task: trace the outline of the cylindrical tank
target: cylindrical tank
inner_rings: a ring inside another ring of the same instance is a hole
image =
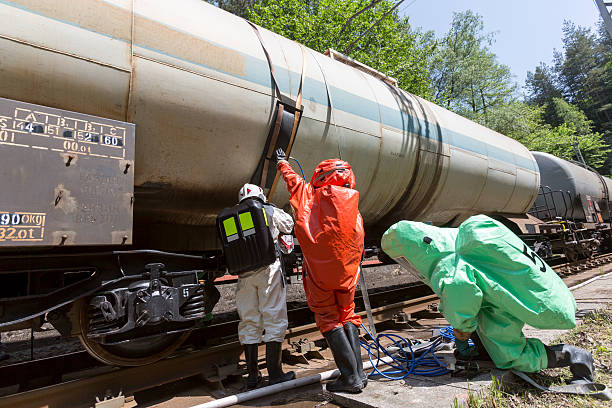
[[[54,1],[14,0],[0,4],[0,96],[135,123],[136,127],[135,187],[135,245],[174,250],[197,250],[215,246],[214,221],[219,210],[236,202],[238,188],[251,178],[261,157],[274,116],[275,100],[268,63],[255,31],[246,21],[199,0],[106,0]],[[304,55],[298,44],[264,29],[259,29],[283,94],[296,99],[303,69],[306,75],[303,88],[304,112],[291,154],[300,160],[307,174],[322,160],[337,155],[350,162],[356,174],[362,213],[370,232],[374,226],[382,229],[399,219],[431,221],[439,225],[455,225],[472,214],[498,212],[520,214],[530,208],[537,194],[539,175],[536,163],[527,149],[517,142],[386,83],[366,73],[306,48]],[[281,185],[270,199],[281,207],[287,205],[288,195]]]
[[[547,153],[539,152],[532,152],[540,170],[541,183],[543,190],[536,199],[533,209],[537,211],[536,217],[544,218],[551,217],[573,218],[580,221],[587,221],[588,208],[588,199],[598,204],[603,219],[609,219],[609,209],[610,193],[612,189],[612,180],[601,176],[594,171]],[[588,215],[592,217],[592,213]]]

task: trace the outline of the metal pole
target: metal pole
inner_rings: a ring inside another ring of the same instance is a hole
[[[598,8],[605,25],[608,32],[611,38],[612,38],[612,17],[609,10],[607,9],[608,5],[612,5],[612,3],[606,3],[602,0],[594,0]]]
[[[578,159],[582,164],[585,167],[587,167],[587,165],[579,147],[579,143],[577,142],[573,142],[572,145],[574,149],[576,155]]]
[[[364,275],[364,271],[360,264],[360,273],[359,280],[362,296],[366,311],[369,327],[370,332],[374,336],[373,340],[377,339],[377,335],[370,304],[367,286]]]

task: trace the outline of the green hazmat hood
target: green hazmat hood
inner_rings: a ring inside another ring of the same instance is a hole
[[[454,256],[457,230],[453,228],[441,228],[419,222],[407,221],[400,221],[389,228],[382,237],[381,246],[386,253],[409,271],[418,272],[418,277],[430,286],[433,272],[440,261],[447,256]]]

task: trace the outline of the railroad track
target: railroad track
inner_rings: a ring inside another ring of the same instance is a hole
[[[570,263],[565,263],[558,265],[552,267],[557,273],[563,277],[567,276],[583,271],[599,267],[607,264],[612,263],[612,254],[606,253],[591,258]]]
[[[15,364],[0,368],[0,388],[11,386],[18,388],[15,393],[0,397],[0,407],[63,407],[94,406],[96,399],[128,395],[185,378],[198,375],[212,381],[219,381],[228,375],[236,374],[236,364],[242,351],[236,337],[237,321],[229,321],[194,331],[188,343],[190,347],[182,349],[174,356],[147,366],[124,368],[103,366],[83,351],[50,358]],[[425,310],[438,303],[438,299],[425,285],[417,284],[410,286],[381,291],[370,295],[372,304],[377,306],[371,311],[376,323],[392,320],[399,312],[414,313]],[[289,341],[315,335],[317,329],[307,308],[297,308],[289,311],[291,325],[285,336]],[[557,265],[553,269],[566,279],[580,272],[612,264],[612,254],[605,254],[586,261]],[[359,314],[365,316],[360,297],[356,298]],[[596,272],[580,279],[586,280],[598,273]]]

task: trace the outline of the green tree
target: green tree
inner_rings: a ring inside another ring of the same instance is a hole
[[[469,117],[481,114],[486,114],[492,107],[509,102],[512,98],[515,88],[511,76],[510,69],[497,61],[497,56],[488,49],[494,41],[494,33],[484,33],[483,18],[470,10],[454,14],[450,30],[441,40],[432,64],[432,74],[434,93],[434,100],[447,108]]]
[[[205,1],[225,10],[233,14],[237,15],[241,17],[246,17],[249,11],[253,9],[254,3],[258,0],[205,0]]]
[[[562,107],[555,98],[563,97],[567,101],[579,108],[590,121],[589,126],[594,132],[601,133],[608,145],[612,146],[612,41],[601,20],[598,29],[594,31],[588,28],[578,26],[567,20],[563,26],[563,51],[555,51],[553,68],[542,64],[532,73],[528,73],[526,84],[529,102],[545,108],[544,119],[555,128],[562,122],[558,116],[558,111]],[[612,167],[612,156],[609,156],[605,165],[608,169]],[[583,125],[574,124],[578,133]]]
[[[526,80],[527,99],[530,103],[542,106],[551,102],[553,98],[557,98],[562,96],[561,90],[557,87],[557,77],[553,67],[541,62],[534,72],[528,72]]]
[[[550,103],[545,106],[546,115],[548,119],[547,122],[554,127],[564,124],[572,125],[574,129],[576,136],[581,137],[586,136],[592,133],[592,123],[578,107],[567,102],[561,98],[553,98]]]
[[[524,144],[529,142],[532,134],[545,125],[542,120],[543,109],[517,101],[514,101],[507,104],[497,106],[493,108],[488,116],[480,115],[473,117],[477,122],[507,136],[511,137]]]
[[[573,23],[569,21],[565,21],[563,28],[563,38],[564,52],[556,52],[554,57],[555,69],[558,75],[558,82],[565,98],[570,102],[579,104],[587,99],[586,93],[590,75],[592,70],[605,63],[605,59],[601,52],[601,48],[594,33],[588,28],[577,26]]]
[[[596,168],[601,168],[610,150],[600,133],[592,132],[590,122],[579,108],[567,103],[563,99],[555,98],[552,102],[555,106],[551,109],[555,112],[558,122],[557,126],[553,126],[545,121],[545,107],[515,101],[504,105],[495,106],[487,116],[479,115],[475,119],[482,124],[514,139],[526,146],[529,150],[546,152],[562,158],[577,160],[573,144],[577,143],[587,164]]]
[[[407,18],[400,17],[395,6],[397,2],[386,0],[257,0],[251,9],[247,10],[246,17],[251,21],[274,32],[301,43],[319,52],[325,52],[329,47],[342,52],[349,46],[348,56],[392,77],[397,78],[400,87],[412,93],[425,97],[431,97],[431,84],[428,67],[435,44],[432,33],[424,33],[411,27]],[[347,20],[352,17],[350,23],[343,29]],[[356,14],[364,9],[362,13]]]

